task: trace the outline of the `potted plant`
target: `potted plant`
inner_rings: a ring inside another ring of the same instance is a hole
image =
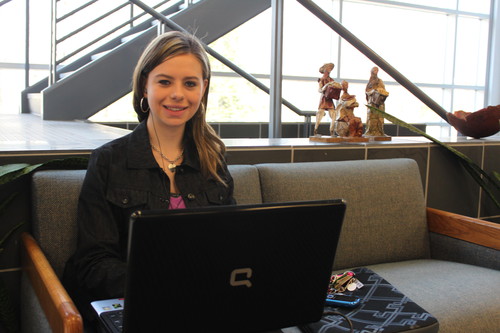
[[[25,163],[11,164],[0,166],[0,186],[2,189],[0,199],[0,220],[2,224],[2,230],[6,229],[5,234],[0,234],[0,255],[5,255],[4,250],[7,243],[14,237],[18,237],[22,227],[30,229],[26,211],[20,214],[14,213],[7,217],[10,207],[14,204],[16,200],[24,200],[19,196],[22,194],[29,199],[29,193],[22,193],[26,190],[26,186],[21,186],[14,182],[30,175],[36,170],[45,169],[82,169],[86,168],[88,162],[88,158],[76,157],[54,160],[44,163],[31,165]],[[0,331],[5,331],[9,333],[20,332],[20,323],[18,311],[15,307],[10,295],[7,285],[2,275],[0,275]]]

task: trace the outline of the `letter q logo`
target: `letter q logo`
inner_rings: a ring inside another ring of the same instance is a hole
[[[250,268],[238,268],[240,269],[235,269],[231,272],[230,281],[230,285],[235,287],[244,285],[248,288],[252,287],[252,283],[249,279],[252,275],[252,269]]]

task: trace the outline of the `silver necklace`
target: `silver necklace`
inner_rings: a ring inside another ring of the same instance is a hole
[[[178,156],[173,160],[168,159],[162,152],[160,152],[162,151],[152,144],[151,145],[152,149],[158,152],[162,158],[169,162],[168,167],[169,170],[174,173],[176,170],[177,165],[174,163],[176,162],[183,156],[184,150],[182,150],[179,156]]]

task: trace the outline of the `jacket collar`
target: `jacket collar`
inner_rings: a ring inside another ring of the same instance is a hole
[[[158,168],[159,166],[154,157],[151,149],[148,130],[146,124],[146,120],[143,120],[129,135],[127,145],[127,159],[129,168],[141,169]],[[182,164],[184,166],[188,166],[197,170],[200,170],[200,165],[196,147],[192,139],[188,138],[188,134],[184,136],[184,158]]]

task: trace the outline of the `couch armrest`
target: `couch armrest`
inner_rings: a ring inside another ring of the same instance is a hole
[[[500,225],[495,223],[444,211],[427,207],[427,219],[429,231],[483,246],[497,250],[500,250]]]
[[[79,312],[58,278],[47,259],[34,238],[26,232],[21,235],[23,246],[23,268],[27,275],[40,302],[42,308],[53,331],[53,332],[70,333],[83,333],[83,321]]]

